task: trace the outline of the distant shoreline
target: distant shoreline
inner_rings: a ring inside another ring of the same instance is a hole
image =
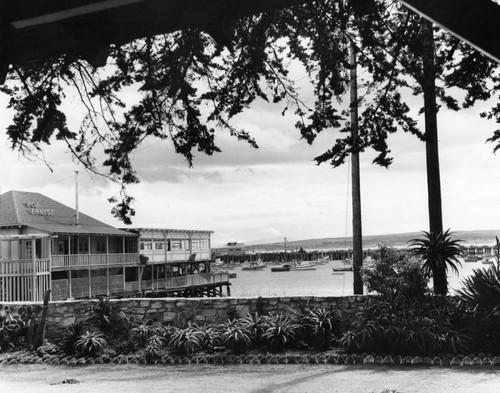
[[[294,250],[302,248],[309,251],[314,250],[322,251],[333,250],[342,250],[352,248],[352,237],[338,238],[325,238],[288,241],[286,243],[287,250]],[[378,248],[379,244],[388,244],[397,248],[404,248],[411,239],[421,237],[422,232],[411,232],[406,233],[379,235],[363,236],[363,249],[374,249]],[[500,229],[496,230],[484,230],[462,231],[464,230],[452,231],[455,237],[463,241],[465,246],[491,246],[496,244],[496,236],[500,236]],[[284,251],[285,247],[284,242],[269,241],[269,243],[249,244],[245,246],[247,252],[278,251]]]

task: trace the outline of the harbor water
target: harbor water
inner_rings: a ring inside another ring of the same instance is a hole
[[[265,297],[282,296],[348,296],[353,294],[353,272],[334,272],[332,267],[343,267],[342,261],[330,261],[323,265],[317,265],[315,270],[302,270],[282,272],[272,272],[271,268],[278,265],[269,264],[262,270],[242,270],[243,265],[238,265],[229,272],[236,273],[236,278],[231,278],[231,297],[252,297],[261,296]],[[484,269],[489,267],[480,262],[468,263],[462,261],[462,265],[459,276],[448,270],[448,281],[451,295],[461,287],[461,283],[464,278],[471,275],[474,269]]]

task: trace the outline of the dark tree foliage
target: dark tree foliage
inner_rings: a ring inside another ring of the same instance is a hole
[[[296,126],[304,140],[311,144],[320,132],[335,129],[336,136],[331,147],[314,160],[319,164],[328,162],[335,167],[343,164],[351,152],[372,149],[377,153],[373,163],[387,167],[392,161],[387,140],[389,134],[402,130],[424,140],[426,134],[419,129],[405,98],[409,93],[417,95],[422,93],[421,35],[420,18],[390,0],[374,2],[368,11],[338,0],[320,0],[301,6],[242,19],[224,31],[224,39],[217,42],[206,32],[192,28],[166,35],[144,38],[111,50],[107,68],[102,72],[96,72],[82,59],[67,55],[32,65],[11,67],[6,84],[0,90],[10,96],[9,107],[14,108],[14,119],[6,131],[13,147],[24,154],[42,154],[44,146],[58,139],[65,144],[74,158],[90,171],[101,174],[122,185],[120,196],[109,198],[116,205],[111,212],[126,223],[131,223],[133,197],[127,194],[127,185],[139,182],[130,156],[146,138],[169,139],[178,153],[185,157],[190,167],[194,163],[196,151],[210,155],[220,152],[216,139],[216,132],[226,132],[256,148],[258,144],[249,133],[234,126],[231,121],[258,99],[282,105],[282,113],[291,112],[297,117]],[[483,56],[441,31],[436,29],[436,72],[439,83],[437,95],[451,109],[460,109],[460,103],[448,93],[448,87],[457,87],[466,91],[462,105],[467,107],[493,96],[499,82],[497,68]],[[348,110],[348,46],[353,42],[358,48],[361,76],[359,138],[355,144],[351,137]],[[314,89],[315,101],[310,107],[302,100],[289,74],[289,65],[292,61],[302,63]],[[70,129],[61,106],[69,93],[76,92],[86,111],[78,129]],[[500,104],[483,115],[500,120]],[[132,103],[124,98],[130,90],[138,93],[138,99]],[[490,140],[500,145],[500,131],[496,131]],[[101,163],[107,170],[98,169]]]

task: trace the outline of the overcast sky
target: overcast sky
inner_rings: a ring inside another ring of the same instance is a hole
[[[212,230],[214,247],[232,241],[253,242],[263,240],[293,240],[351,236],[351,211],[348,166],[333,169],[326,164],[316,166],[312,158],[330,148],[336,131],[326,132],[311,146],[301,139],[299,131],[294,128],[295,118],[281,116],[282,107],[259,102],[237,119],[236,125],[250,131],[260,146],[258,151],[220,131],[217,136],[222,153],[211,157],[196,155],[193,169],[189,168],[186,161],[175,153],[167,140],[157,143],[153,140],[146,142],[134,156],[134,163],[142,182],[129,188],[136,200],[133,226],[142,227]],[[499,213],[500,193],[500,157],[493,154],[493,145],[484,143],[496,128],[496,123],[480,119],[479,108],[456,113],[441,110],[438,117],[444,226],[453,230],[500,229]],[[389,145],[395,159],[389,170],[372,165],[373,153],[369,152],[361,156],[361,179],[363,234],[370,235],[428,230],[427,197],[424,144],[412,136],[401,133],[390,138]],[[39,192],[69,206],[75,206],[74,170],[81,170],[79,201],[81,211],[109,224],[120,227],[124,225],[112,217],[107,199],[119,191],[117,186],[90,175],[73,163],[64,146],[56,144],[46,150],[46,159],[52,163],[53,173],[39,161],[30,161],[11,151],[5,133],[12,114],[6,109],[6,96],[0,96],[0,184],[2,193],[11,190]],[[80,111],[73,102],[75,119]]]

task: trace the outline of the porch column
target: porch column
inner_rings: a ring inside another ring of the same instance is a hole
[[[46,244],[48,248],[47,254],[48,256],[48,263],[49,279],[49,283],[50,296],[50,300],[52,300],[52,292],[53,294],[52,287],[52,279],[51,275],[52,261],[52,255],[51,251],[52,247],[52,241],[53,241],[51,237],[49,237]]]
[[[108,298],[110,294],[110,286],[109,267],[109,249],[108,236],[106,236],[106,268],[107,286],[107,294]]]
[[[32,266],[33,270],[32,275],[33,275],[32,292],[32,301],[39,301],[38,294],[37,276],[36,267],[36,243],[35,239],[31,239],[32,260]]]
[[[71,237],[72,236],[68,235],[68,266],[72,266],[71,259]]]
[[[106,238],[106,265],[109,266],[109,239],[107,235]]]
[[[139,266],[138,269],[138,289],[140,292],[141,288],[141,280],[142,276],[141,271],[141,266]]]
[[[73,298],[72,293],[72,268],[70,267],[68,272],[69,276],[68,274],[69,280],[69,298]]]

